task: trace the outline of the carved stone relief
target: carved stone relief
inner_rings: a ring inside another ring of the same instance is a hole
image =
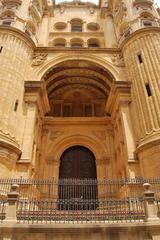
[[[116,66],[120,67],[124,67],[125,65],[124,60],[122,56],[118,54],[113,54],[111,58],[113,64]]]
[[[45,53],[35,53],[33,56],[32,66],[38,66],[44,63],[47,58],[47,55],[49,54]]]

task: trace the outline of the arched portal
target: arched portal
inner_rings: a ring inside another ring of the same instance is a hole
[[[95,160],[95,156],[93,154],[88,148],[81,146],[74,146],[69,148],[62,154],[60,162],[59,177],[60,179],[65,178],[83,179],[86,178],[96,179],[97,177]]]
[[[60,203],[59,208],[64,210],[70,210],[93,209],[97,208],[98,202],[97,176],[95,158],[92,152],[87,148],[82,146],[76,145],[78,146],[73,146],[65,150],[61,157],[60,161],[59,178],[59,188],[58,190]]]

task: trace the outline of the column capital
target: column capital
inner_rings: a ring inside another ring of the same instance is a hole
[[[105,109],[108,114],[114,116],[116,113],[119,107],[123,105],[129,104],[131,101],[131,93],[130,95],[131,87],[131,82],[121,81],[116,81],[112,83],[111,91],[110,92],[107,103]]]
[[[33,104],[37,105],[39,109],[42,116],[43,116],[50,110],[48,97],[47,94],[46,86],[44,82],[36,81],[25,81],[25,92],[24,99],[27,104]]]

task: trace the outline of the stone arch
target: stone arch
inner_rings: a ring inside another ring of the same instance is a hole
[[[73,60],[77,60],[88,61],[92,63],[98,64],[101,67],[106,69],[111,75],[114,80],[120,80],[120,73],[113,64],[105,59],[102,58],[91,54],[92,55],[80,54],[63,54],[61,55],[56,57],[49,60],[44,63],[42,67],[38,69],[36,73],[37,77],[37,80],[43,80],[44,77],[46,73],[47,72],[51,69],[58,64],[68,61]]]
[[[63,137],[57,139],[54,144],[54,149],[51,150],[48,155],[48,158],[52,161],[59,163],[59,161],[64,151],[69,148],[76,145],[80,145],[85,147],[89,149],[94,155],[96,159],[96,163],[97,163],[106,157],[107,153],[107,152],[104,146],[100,143],[99,139],[89,137],[85,135],[77,134],[76,135],[72,135],[68,136],[69,135],[63,135]],[[54,156],[54,159],[52,159],[52,156]]]
[[[109,159],[107,151],[104,145],[100,143],[99,139],[98,139],[95,137],[89,137],[85,135],[78,134],[74,135],[69,135],[65,134],[67,135],[63,135],[63,137],[57,139],[54,143],[54,148],[50,148],[51,150],[48,154],[46,161],[53,167],[50,167],[50,171],[53,172],[54,178],[58,179],[59,173],[60,159],[65,150],[73,146],[80,145],[85,147],[89,149],[93,154],[95,156],[97,177],[99,180],[101,177],[101,163],[105,161],[106,165],[107,164],[109,163]]]

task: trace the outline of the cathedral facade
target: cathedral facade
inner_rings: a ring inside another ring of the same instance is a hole
[[[0,179],[29,179],[38,181],[66,179],[92,179],[102,181],[107,179],[112,181],[134,179],[158,179],[160,174],[160,10],[155,8],[153,0],[110,0],[97,3],[78,1],[55,2],[51,0],[1,0],[0,7]],[[69,230],[64,226],[57,227],[55,232],[48,228],[41,232],[41,225],[37,225],[32,232],[23,233],[27,227],[8,225],[17,235],[11,234],[3,225],[0,239],[44,239],[49,240],[56,239],[109,239],[113,240],[136,239],[160,239],[160,233],[157,229],[160,225],[160,219],[150,224],[150,230],[142,225],[138,231],[137,223],[132,224],[134,234],[128,232],[129,226],[122,226],[122,232],[119,225],[115,230],[113,225],[106,227],[104,223],[99,227],[90,224],[88,228],[70,225]],[[114,197],[120,200],[125,195],[127,190],[123,186]],[[71,199],[63,189],[58,191],[62,199]],[[94,186],[93,191],[103,198],[103,190]],[[84,190],[83,194],[72,196],[72,200],[78,201],[83,198]],[[75,205],[68,208],[63,203],[62,210],[75,210]],[[97,202],[91,210],[100,209]],[[132,187],[126,187],[132,193]],[[92,191],[88,187],[86,192]],[[70,195],[71,190],[67,190]],[[58,195],[54,192],[54,197]]]

